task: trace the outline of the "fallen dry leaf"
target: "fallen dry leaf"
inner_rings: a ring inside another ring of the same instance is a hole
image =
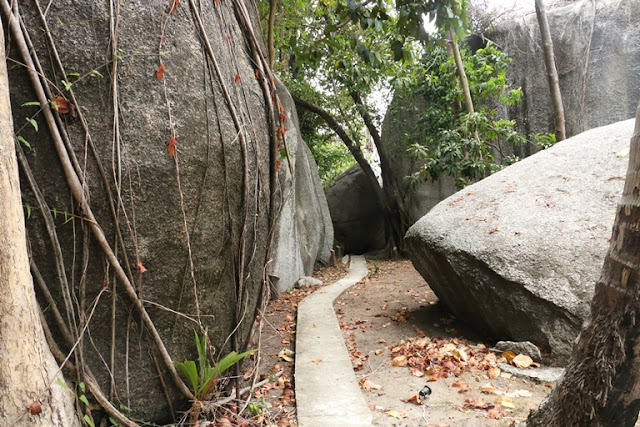
[[[510,398],[527,397],[532,397],[532,392],[527,390],[521,389],[519,389],[512,392],[506,393],[505,396]]]
[[[510,409],[515,409],[516,407],[516,406],[510,398],[504,397],[501,402],[502,407]]]
[[[322,362],[324,360],[322,359],[313,359],[312,362],[317,363],[317,364]]]
[[[294,353],[292,350],[288,349],[282,349],[278,354],[278,358],[279,358],[287,362],[292,362],[294,361],[293,357]]]
[[[507,414],[506,413],[506,412],[500,410],[500,408],[493,408],[488,411],[488,417],[492,419],[500,419]]]
[[[499,377],[501,373],[501,369],[496,366],[494,366],[487,370],[487,377],[491,379],[495,379]]]
[[[376,349],[375,352],[376,355],[382,354],[385,351],[382,349]]]
[[[407,418],[407,416],[406,412],[403,412],[395,410],[390,410],[385,413],[389,416],[392,417],[399,419]]]
[[[485,402],[484,399],[480,398],[467,398],[466,400],[465,398],[465,403],[462,408],[481,409],[489,409],[494,407],[495,405],[490,404]]]
[[[407,399],[400,399],[404,402],[409,403],[413,403],[418,405],[422,405],[423,403],[418,394],[414,394],[414,395]]]
[[[407,361],[407,356],[403,355],[399,355],[401,356],[394,357],[391,362],[391,365],[397,367],[401,367],[406,365]]]
[[[511,363],[515,366],[519,368],[527,368],[531,366],[533,362],[533,360],[529,356],[522,354],[518,355],[512,359]]]
[[[361,379],[359,383],[361,389],[364,390],[369,390],[369,391],[382,389],[382,386],[378,384],[372,382],[372,381],[365,377],[365,378]]]
[[[494,395],[502,394],[502,392],[494,387],[490,384],[485,384],[487,385],[482,386],[480,390],[482,393],[491,394],[496,394]]]
[[[468,383],[463,379],[458,379],[451,385],[452,387],[461,388],[468,388]]]
[[[417,368],[413,368],[413,366],[410,370],[411,374],[417,377],[421,377],[425,376],[425,373],[421,370]]]
[[[502,357],[503,357],[506,359],[507,363],[511,363],[511,361],[517,356],[511,351],[506,351],[502,353]]]

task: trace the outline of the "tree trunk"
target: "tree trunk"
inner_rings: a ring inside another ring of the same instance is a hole
[[[269,0],[269,9],[268,32],[268,57],[270,68],[273,69],[275,61],[275,49],[274,45],[275,43],[274,38],[275,16],[276,14],[277,0]]]
[[[453,54],[460,81],[463,89],[463,92],[467,113],[472,114],[474,113],[474,108],[467,77],[462,60],[458,45],[455,39],[455,35],[452,30],[447,30],[447,39],[448,51]],[[474,130],[473,137],[478,140],[480,139],[477,130]]]
[[[23,215],[12,125],[3,31],[0,23],[0,201],[0,289],[0,418],[0,426],[80,426],[79,420],[74,412],[73,395],[56,382],[64,380],[46,343],[41,323],[29,268]]]
[[[566,136],[564,109],[559,84],[559,79],[555,63],[553,44],[544,6],[542,0],[535,0],[535,8],[541,35],[544,59],[554,115],[555,132],[557,141],[565,140]]]
[[[387,221],[392,233],[392,244],[398,251],[402,251],[403,241],[406,232],[411,223],[409,216],[404,206],[404,202],[397,183],[395,177],[392,172],[393,167],[384,146],[380,135],[358,92],[352,91],[350,95],[358,107],[361,115],[377,149],[380,160],[381,171],[383,182],[383,188],[389,209]]]
[[[531,413],[527,422],[529,426],[611,426],[622,427],[635,425],[640,407],[640,329],[637,324],[640,319],[640,213],[640,108],[637,111],[635,131],[631,143],[629,165],[622,197],[615,220],[610,246],[600,278],[596,285],[589,320],[584,324],[564,377],[537,411]]]
[[[459,49],[455,39],[455,36],[451,30],[447,30],[447,43],[450,49],[447,49],[454,54],[453,55],[460,80],[462,85],[466,109],[469,114],[474,114],[474,108],[466,75],[462,61]]]
[[[388,241],[389,249],[396,247],[400,250],[404,233],[400,227],[400,216],[393,197],[390,197],[386,190],[380,186],[373,170],[365,158],[358,144],[350,138],[340,124],[327,112],[319,107],[292,94],[293,99],[298,106],[307,110],[321,117],[327,124],[340,138],[347,147],[354,158],[363,171],[381,209],[385,219],[385,234]],[[383,170],[383,181],[384,179],[384,166],[381,159],[381,166]],[[408,228],[405,225],[404,232]]]

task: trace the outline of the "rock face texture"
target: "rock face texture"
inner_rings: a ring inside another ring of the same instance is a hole
[[[553,40],[566,118],[566,129],[569,137],[589,129],[633,118],[640,96],[640,31],[636,28],[640,17],[640,2],[633,0],[581,0],[547,11]],[[515,107],[493,106],[500,117],[517,120],[517,130],[526,136],[536,133],[554,132],[553,115],[544,65],[538,25],[534,12],[513,21],[500,24],[488,37],[513,59],[507,70],[507,79],[514,88],[521,87],[523,91],[523,101]],[[398,183],[418,169],[406,152],[407,144],[402,141],[407,126],[415,123],[418,114],[393,114],[393,104],[402,105],[405,112],[409,107],[418,108],[425,102],[414,97],[394,99],[385,120],[382,135],[396,166]],[[416,191],[405,190],[405,203],[415,220],[426,214],[433,205],[455,191],[454,184],[445,178],[435,183],[426,182],[419,185]],[[539,150],[533,143],[516,147],[516,154],[523,158]]]
[[[599,276],[607,250],[616,207],[624,183],[628,159],[629,142],[633,131],[633,119],[585,132],[519,162],[447,198],[411,227],[404,240],[411,260],[436,294],[454,313],[501,340],[530,341],[542,346],[557,361],[570,355],[573,341],[588,313],[595,283]]]
[[[335,241],[347,253],[359,254],[384,248],[386,243],[385,237],[384,218],[381,210],[377,205],[375,195],[371,190],[364,174],[358,165],[354,165],[341,176],[330,186],[325,189],[326,197],[333,223]]]
[[[640,93],[640,33],[637,28],[637,23],[640,18],[640,2],[633,0],[581,0],[566,6],[548,10],[547,14],[552,35],[555,55],[566,118],[566,130],[570,137],[586,130],[634,117]],[[525,95],[522,103],[504,113],[519,122],[522,133],[553,132],[553,117],[541,48],[540,35],[535,13],[531,13],[512,22],[502,24],[488,37],[497,43],[513,60],[507,72],[507,78],[516,87],[521,86]]]
[[[277,223],[274,243],[273,274],[278,277],[278,290],[283,291],[291,289],[299,278],[312,275],[315,264],[328,264],[333,243],[333,227],[327,203],[318,172],[318,168],[308,147],[302,139],[298,130],[298,118],[294,103],[284,86],[280,92],[280,96],[288,116],[287,122],[295,124],[287,130],[287,146],[294,170],[292,175],[285,160],[282,164],[286,178],[281,193],[285,200]]]
[[[68,114],[60,110],[58,129],[68,147],[54,150],[48,127],[37,106],[22,105],[37,98],[23,67],[13,67],[9,78],[16,133],[31,143],[22,163],[23,202],[29,207],[28,234],[35,264],[53,298],[40,294],[45,313],[62,351],[68,351],[88,321],[85,337],[77,349],[107,396],[133,409],[126,416],[165,424],[189,404],[169,374],[176,361],[197,360],[193,331],[207,330],[217,357],[246,346],[257,308],[266,294],[266,266],[288,271],[285,254],[294,258],[289,286],[310,269],[317,258],[326,259],[332,239],[315,166],[297,132],[295,110],[285,90],[279,89],[281,104],[272,101],[275,91],[270,78],[257,68],[261,41],[254,1],[231,1],[192,10],[189,2],[135,0],[126,2],[61,0],[49,5],[46,15],[40,14],[34,1],[19,6],[46,78],[41,83],[52,92],[47,98],[64,97],[74,106]],[[141,319],[142,306],[166,347],[169,359],[163,359]],[[108,258],[85,217],[89,207],[115,256]],[[273,135],[282,123],[291,162],[280,160]],[[71,197],[66,178],[75,174],[83,184],[85,203]],[[59,158],[72,156],[70,169],[64,173]],[[66,322],[72,339],[66,339],[57,320]],[[25,60],[14,45],[10,54],[20,64]],[[25,117],[33,118],[38,126],[23,126]],[[271,237],[278,234],[276,250],[270,250]],[[276,212],[284,214],[276,229]],[[50,41],[41,29],[49,27]],[[167,388],[166,399],[159,376]],[[55,62],[54,48],[62,64]],[[270,116],[267,106],[276,108]],[[132,293],[124,292],[128,282]]]
[[[387,111],[383,124],[381,136],[383,143],[394,166],[392,172],[397,183],[402,183],[399,187],[403,197],[403,201],[412,222],[417,221],[433,207],[442,200],[456,192],[455,182],[453,178],[444,176],[436,181],[422,181],[414,188],[410,188],[405,178],[419,170],[421,163],[407,153],[408,143],[405,134],[407,130],[415,126],[420,114],[420,110],[424,111],[427,107],[424,99],[418,95],[409,99],[394,97]],[[409,109],[406,105],[399,114],[398,105],[407,102],[411,105]]]

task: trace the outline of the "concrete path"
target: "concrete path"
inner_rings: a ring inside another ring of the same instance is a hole
[[[364,256],[352,256],[349,271],[346,277],[317,291],[303,300],[298,306],[296,341],[295,370],[295,391],[298,427],[316,427],[371,426],[373,417],[366,401],[359,387],[337,318],[333,308],[333,301],[349,288],[367,275],[367,269]]]

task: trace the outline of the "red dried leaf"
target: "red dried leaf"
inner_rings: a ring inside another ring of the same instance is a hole
[[[31,415],[37,415],[41,413],[42,412],[42,408],[39,402],[37,401],[35,401],[30,404],[27,407]]]
[[[174,157],[177,144],[176,138],[173,135],[170,139],[170,141],[168,147],[168,152],[170,156],[170,157]]]
[[[163,78],[166,68],[164,64],[160,64],[156,71],[156,77],[158,81],[161,81]]]
[[[140,260],[141,259],[137,259],[136,264],[136,265],[139,269],[139,271],[141,274],[147,272],[147,270],[144,266]]]
[[[240,84],[241,80],[240,75],[237,73],[235,76],[235,80],[236,84]]]
[[[170,12],[170,13],[174,13],[177,9],[178,5],[180,1],[181,0],[173,0],[172,6]]]
[[[62,114],[64,114],[68,113],[70,109],[68,100],[65,98],[61,96],[54,96],[52,101],[52,105],[55,110]]]
[[[419,395],[417,394],[415,394],[410,397],[411,398],[405,399],[400,399],[404,402],[417,404],[415,405],[422,405],[423,403],[419,397]]]

